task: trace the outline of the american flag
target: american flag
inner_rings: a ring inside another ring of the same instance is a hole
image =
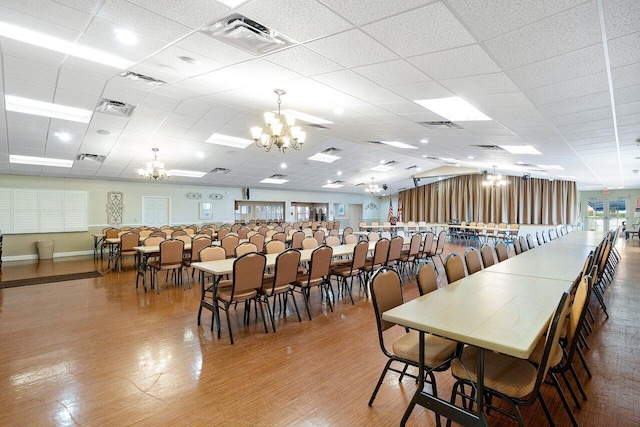
[[[387,221],[391,222],[393,217],[393,208],[391,196],[389,200],[389,205],[388,216]]]
[[[398,200],[398,213],[397,220],[398,222],[402,222],[402,213],[403,215],[402,201],[399,195]]]

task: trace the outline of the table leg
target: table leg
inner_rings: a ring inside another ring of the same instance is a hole
[[[140,260],[138,265],[138,269],[136,277],[136,289],[138,286],[138,279],[141,274],[143,278],[143,285],[145,294],[147,291],[146,271],[147,269],[148,257],[149,255],[145,253],[141,253],[140,256]]]

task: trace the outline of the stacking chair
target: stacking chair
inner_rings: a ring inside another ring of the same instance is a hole
[[[445,272],[447,279],[448,283],[450,284],[466,276],[464,265],[462,259],[457,253],[451,252],[445,259],[444,264]]]
[[[297,231],[292,234],[292,240],[291,247],[294,249],[302,249],[302,241],[305,237],[305,233],[301,231]]]
[[[428,260],[428,258],[433,256],[433,252],[435,252],[433,247],[433,243],[435,239],[435,234],[432,232],[427,232],[424,237],[422,242],[420,251],[419,258],[423,259]]]
[[[436,246],[435,250],[431,253],[426,256],[431,259],[437,272],[437,266],[434,259],[436,255],[444,266],[444,263],[441,256],[444,250],[446,238],[446,233],[443,229],[438,235]]]
[[[508,414],[501,409],[491,406],[491,398],[484,404],[498,412],[515,418],[521,427],[525,425],[519,410],[519,406],[532,405],[538,398],[550,424],[555,425],[540,390],[541,385],[545,378],[550,366],[552,350],[559,340],[561,329],[561,321],[569,304],[569,294],[565,292],[562,297],[553,315],[547,331],[545,343],[539,365],[535,366],[528,361],[489,351],[484,351],[484,391],[490,398],[494,396],[506,401],[514,408],[515,415]],[[451,363],[451,371],[456,381],[453,387],[450,403],[454,404],[457,396],[474,401],[474,395],[469,396],[464,393],[463,385],[470,385],[474,391],[477,383],[477,364],[478,351],[476,347],[469,346],[464,348],[461,357],[454,359]]]
[[[230,231],[230,229],[226,228],[221,228],[217,233],[217,239],[221,241]]]
[[[483,244],[481,248],[481,252],[482,262],[485,268],[489,267],[495,264],[494,252],[493,250],[487,243]]]
[[[320,245],[324,244],[325,236],[325,232],[322,230],[316,230],[315,232],[314,230],[313,237],[317,240],[318,244],[319,245]]]
[[[181,229],[182,230],[176,230],[172,232],[171,233],[171,238],[175,238],[182,235],[187,235],[187,232]]]
[[[387,255],[387,259],[384,265],[388,267],[396,269],[400,275],[402,282],[402,277],[401,266],[398,262],[401,256],[404,240],[401,236],[396,236],[390,240],[389,249]]]
[[[345,234],[343,237],[343,243],[346,244],[354,244],[358,242],[358,236],[357,236],[353,234]]]
[[[265,253],[268,254],[278,254],[283,252],[286,250],[286,246],[284,242],[277,240],[271,240],[265,244]]]
[[[558,238],[558,236],[557,229],[555,228],[551,228],[553,229],[549,229],[549,236],[550,240],[554,240]]]
[[[380,235],[376,232],[374,231],[367,233],[367,240],[370,242],[375,242],[379,240],[380,239]]]
[[[286,243],[286,234],[283,232],[277,232],[271,236],[271,239],[281,241]]]
[[[315,237],[309,236],[305,237],[302,241],[302,249],[313,249],[318,248],[319,244]]]
[[[248,253],[255,252],[259,252],[258,248],[254,243],[248,242],[244,242],[239,244],[234,248],[234,253],[236,258],[240,258],[239,257]]]
[[[357,276],[360,284],[361,290],[364,286],[365,295],[368,297],[367,287],[362,278],[362,269],[365,264],[368,251],[368,242],[363,241],[357,244],[354,249],[353,256],[348,264],[341,264],[333,266],[330,271],[330,276],[336,276],[338,284],[337,290],[339,295],[346,290],[350,297],[352,304],[354,304],[352,292],[353,277]],[[346,282],[348,278],[350,282]]]
[[[220,246],[224,248],[226,253],[229,258],[233,257],[235,252],[235,248],[239,243],[239,239],[237,236],[231,235],[225,235],[225,237],[221,240],[220,241]]]
[[[507,259],[508,259],[508,249],[506,243],[499,241],[495,246],[498,262],[501,262]]]
[[[180,284],[183,271],[183,258],[184,244],[183,240],[173,239],[162,241],[159,245],[159,255],[157,259],[149,261],[148,266],[152,271],[152,276],[151,287],[157,286],[157,293],[160,293],[160,285],[157,279],[157,273],[160,271],[167,271],[171,270],[175,273],[176,280],[176,284]]]
[[[418,288],[420,296],[430,293],[438,288],[437,281],[437,274],[434,268],[431,264],[425,263],[419,270],[417,274],[417,278]]]
[[[183,257],[183,263],[186,269],[190,267],[192,262],[199,262],[199,254],[202,249],[206,247],[211,245],[212,241],[210,238],[202,237],[201,238],[197,238],[192,241],[190,253],[188,257]],[[196,271],[192,271],[192,278],[195,272]],[[186,276],[189,277],[189,275]]]
[[[247,235],[250,230],[248,227],[241,227],[239,228],[238,228],[236,232],[237,232],[239,238],[242,239],[247,239],[248,237]]]
[[[215,310],[214,315],[214,323],[217,318],[217,337],[220,338],[221,322],[219,311],[221,309],[225,311],[230,341],[233,345],[233,338],[229,312],[231,304],[239,302],[245,302],[244,322],[248,324],[250,312],[248,303],[253,300],[259,305],[261,312],[265,333],[268,333],[267,325],[262,304],[263,300],[260,299],[258,292],[263,286],[263,280],[266,261],[265,255],[255,252],[251,252],[235,259],[233,266],[233,276],[231,280],[222,280],[217,285]]]
[[[522,252],[525,252],[532,248],[530,248],[526,239],[525,236],[520,236],[519,238],[520,248]]]
[[[374,271],[378,268],[382,266],[386,263],[390,244],[390,241],[386,239],[381,239],[376,242],[373,257],[367,259],[367,261],[362,269],[365,274],[366,281],[368,281]]]
[[[213,261],[226,259],[226,252],[221,246],[208,246],[203,248],[198,252],[197,259],[201,262]],[[212,301],[213,299],[214,284],[208,286],[204,285],[208,278],[213,278],[212,274],[200,271],[199,281],[203,284],[202,295],[204,300],[206,295],[210,294]],[[198,319],[198,324],[199,324],[202,307],[200,305]]]
[[[522,253],[522,249],[520,243],[521,242],[517,239],[514,239],[513,242],[514,250],[516,255],[518,255]]]
[[[542,238],[543,242],[544,243],[550,242],[548,241],[550,240],[549,238],[548,231],[546,230],[542,230],[541,233]]]
[[[384,238],[390,240],[391,240],[392,236],[390,231],[383,231],[379,234],[380,236],[380,238]]]
[[[410,273],[414,270],[417,265],[417,262],[419,258],[422,240],[422,235],[416,232],[411,238],[408,250],[402,250],[400,257],[399,262],[407,276],[407,280],[411,281]]]
[[[151,237],[161,237],[162,239],[166,239],[167,237],[167,233],[163,231],[154,231],[148,236]]]
[[[330,294],[332,291],[329,279],[330,266],[333,250],[331,247],[324,245],[314,249],[311,256],[308,273],[299,274],[297,278],[292,284],[295,290],[303,295],[304,300],[309,319],[311,321],[311,315],[309,303],[310,292],[311,286],[319,286],[322,298],[326,292],[326,302],[332,312],[333,310]]]
[[[410,331],[401,335],[392,342],[390,350],[385,340],[384,332],[398,325],[382,319],[382,313],[403,304],[402,289],[398,273],[391,269],[383,268],[376,272],[371,281],[371,292],[375,314],[380,347],[383,353],[388,359],[374,390],[368,404],[372,405],[388,371],[392,371],[400,374],[400,382],[405,375],[414,378],[416,377],[406,372],[408,366],[419,367],[419,331]],[[425,373],[433,391],[433,395],[437,396],[436,378],[432,372],[447,370],[456,350],[456,342],[425,333],[424,348],[424,357]],[[401,364],[403,368],[396,368],[391,365],[395,362]]]
[[[545,243],[543,238],[540,232],[536,232],[536,238],[538,246],[540,246]]]
[[[531,234],[527,234],[526,238],[528,247],[528,249],[533,249],[537,247],[536,242],[534,238]]]
[[[122,271],[122,267],[123,259],[128,256],[133,256],[135,261],[134,264],[137,265],[137,251],[133,248],[139,245],[139,238],[140,236],[136,233],[130,232],[126,232],[120,236],[120,244],[118,247],[115,262],[118,266],[120,272]]]
[[[332,247],[340,245],[340,239],[338,236],[334,235],[330,235],[325,238],[325,244]]]
[[[265,240],[265,236],[259,233],[249,237],[249,242],[253,244],[257,247],[257,252],[262,252],[264,249]]]
[[[301,319],[300,315],[291,285],[297,278],[299,264],[301,255],[299,251],[295,249],[289,249],[279,254],[276,259],[274,274],[265,276],[259,294],[263,301],[266,303],[270,317],[273,331],[276,332],[275,321],[275,310],[276,298],[280,298],[281,311],[285,314],[289,296],[290,296],[295,308],[299,322]],[[269,297],[273,300],[272,307],[269,309]]]
[[[481,259],[480,254],[477,249],[473,248],[474,247],[470,247],[466,249],[464,257],[467,268],[468,274],[470,275],[482,270],[483,266]]]
[[[346,236],[354,232],[352,227],[345,227],[345,228],[342,233],[342,241],[345,242]]]

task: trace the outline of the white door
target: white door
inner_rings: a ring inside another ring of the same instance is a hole
[[[350,204],[349,209],[348,226],[353,228],[355,231],[359,231],[358,225],[361,220],[362,222],[362,204]]]
[[[143,196],[142,211],[142,218],[143,220],[142,224],[151,227],[159,227],[163,225],[170,225],[170,197],[153,197]]]
[[[587,230],[598,231],[606,231],[617,228],[627,218],[626,199],[619,199],[615,200],[611,199],[591,199],[588,201],[587,220]],[[627,227],[630,228],[628,223]]]

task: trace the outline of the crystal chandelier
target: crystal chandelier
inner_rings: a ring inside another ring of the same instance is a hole
[[[372,176],[371,180],[371,184],[366,188],[365,187],[365,192],[369,194],[375,194],[380,193],[382,189],[375,184],[374,183],[374,179]]]
[[[157,160],[159,148],[153,148],[152,150],[154,153],[154,158],[152,162],[146,162],[146,169],[139,169],[138,171],[140,176],[148,180],[162,180],[166,179],[170,176],[170,172],[165,170],[164,163]]]
[[[501,174],[496,174],[496,167],[494,164],[493,168],[494,170],[493,174],[490,174],[485,171],[483,174],[483,183],[482,181],[483,186],[487,186],[498,187],[506,185],[506,181]]]
[[[278,89],[274,90],[278,97],[278,110],[277,114],[270,112],[264,112],[264,118],[268,128],[267,133],[262,133],[262,127],[251,127],[252,136],[257,146],[265,149],[265,151],[270,151],[273,145],[284,153],[287,148],[292,148],[298,150],[302,147],[306,137],[306,133],[302,131],[300,127],[295,125],[295,117],[282,115],[280,111],[281,103],[281,96],[287,93],[283,90]]]

